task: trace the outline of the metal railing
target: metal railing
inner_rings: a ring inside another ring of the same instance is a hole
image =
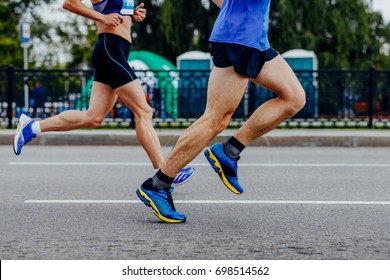
[[[307,101],[305,107],[295,116],[281,125],[290,127],[390,127],[390,70],[379,71],[372,68],[367,70],[339,70],[295,71],[296,75],[305,89]],[[35,118],[46,118],[68,109],[87,110],[93,78],[93,71],[87,70],[24,70],[11,67],[5,69],[0,67],[0,120],[3,127],[13,127],[22,112],[26,113]],[[162,123],[180,125],[188,124],[202,115],[206,104],[207,87],[210,71],[196,71],[136,71],[137,75],[143,84],[147,100],[154,110],[154,119],[157,126]],[[234,114],[232,121],[241,124],[263,103],[275,97],[275,94],[250,82],[243,99]],[[130,110],[118,99],[114,107],[107,116],[105,122],[112,123],[134,124],[134,119]],[[44,88],[44,97],[37,97],[33,87],[38,80]]]

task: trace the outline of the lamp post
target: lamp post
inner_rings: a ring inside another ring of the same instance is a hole
[[[24,108],[26,113],[28,112],[29,106],[29,88],[27,83],[28,79],[27,73],[28,67],[28,48],[31,44],[30,39],[31,39],[30,32],[30,24],[28,21],[22,20],[20,23],[20,33],[21,47],[23,48],[24,64],[25,75],[24,78],[24,103],[25,107]]]

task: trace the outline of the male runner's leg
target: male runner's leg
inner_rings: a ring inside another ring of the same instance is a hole
[[[218,174],[224,185],[235,194],[241,194],[244,190],[238,180],[238,170],[237,163],[240,157],[240,152],[254,140],[276,127],[285,120],[296,114],[305,105],[305,95],[302,87],[292,70],[282,57],[278,55],[265,63],[262,69],[256,78],[251,81],[276,93],[278,97],[267,102],[260,106],[237,132],[234,136],[224,143],[217,143],[206,149],[205,156],[213,168]]]
[[[249,79],[234,72],[233,67],[221,68],[213,67],[209,79],[207,97],[207,104],[204,114],[181,135],[162,167],[161,171],[168,176],[174,177],[178,171],[195,158],[206,146],[209,142],[227,127],[235,110],[238,106],[242,98],[248,83]]]
[[[298,111],[302,109],[305,104],[305,92],[290,66],[287,63],[280,55],[266,63],[256,79],[252,79],[253,82],[275,93],[278,97],[268,101],[261,105],[235,134],[234,137],[246,146],[256,139],[275,128],[281,123],[287,119],[295,115]]]
[[[234,72],[233,67],[222,68],[214,67],[211,72],[209,80],[207,96],[207,103],[205,113],[181,135],[165,162],[161,167],[161,172],[170,178],[174,178],[178,172],[199,154],[209,142],[209,141],[226,128],[230,121],[231,117],[241,100],[248,82],[248,79]],[[169,191],[169,186],[157,190],[153,185],[153,179],[149,178],[137,190],[137,194],[140,198],[147,206],[151,206],[155,215],[163,221],[171,223],[179,223],[186,221],[186,216],[176,211],[174,206],[172,197]]]

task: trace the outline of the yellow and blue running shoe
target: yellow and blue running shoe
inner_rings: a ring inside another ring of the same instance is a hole
[[[170,189],[171,194],[174,191],[174,187],[185,183],[191,178],[195,171],[196,170],[192,167],[189,167],[181,169],[175,178]],[[140,198],[145,204],[146,205],[150,207],[150,205],[148,201],[147,200],[143,200],[140,196]]]
[[[173,201],[171,188],[169,189],[160,189],[162,190],[154,189],[156,190],[147,189],[143,186],[140,186],[136,191],[136,193],[142,202],[147,206],[151,207],[155,215],[161,220],[168,223],[180,223],[185,222],[186,216],[176,211]],[[151,177],[142,185],[152,185]]]
[[[216,143],[206,150],[204,153],[207,159],[215,171],[219,176],[224,185],[231,191],[236,194],[240,194],[243,192],[243,188],[238,181],[238,177],[237,162],[240,158],[231,158],[227,156],[223,150],[223,143]]]
[[[19,119],[19,120],[16,133],[14,137],[14,141],[13,148],[15,154],[18,155],[20,154],[23,146],[24,145],[28,143],[35,137],[36,137],[36,134],[32,132],[32,125],[35,121],[30,118],[26,115],[22,114]]]

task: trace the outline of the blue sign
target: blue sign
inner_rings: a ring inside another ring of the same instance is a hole
[[[31,40],[30,33],[30,23],[26,21],[22,21],[21,23],[20,21],[20,29],[21,43],[22,47],[26,47],[30,45],[30,38]]]

